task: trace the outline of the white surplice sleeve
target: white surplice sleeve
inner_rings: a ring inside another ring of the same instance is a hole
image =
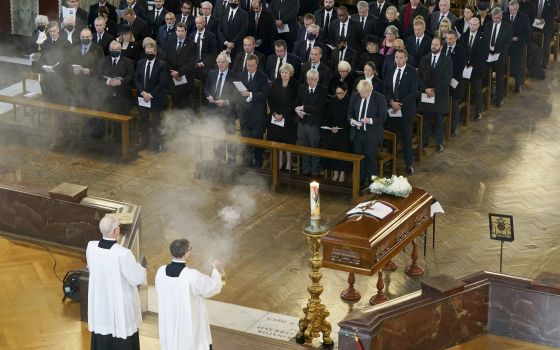
[[[211,276],[204,274],[199,272],[197,276],[191,285],[191,290],[194,295],[198,295],[204,298],[209,298],[217,294],[221,291],[222,286],[220,273],[217,269],[213,269]]]
[[[127,250],[125,254],[120,258],[121,266],[121,271],[125,278],[131,286],[143,285],[147,284],[147,273],[145,268],[141,264],[137,262],[134,256],[130,250]]]

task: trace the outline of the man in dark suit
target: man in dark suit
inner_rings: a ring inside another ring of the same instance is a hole
[[[80,43],[80,30],[82,30],[75,25],[76,21],[75,17],[73,16],[69,16],[63,19],[63,26],[62,35],[70,44],[75,45],[79,45]]]
[[[383,88],[387,106],[391,111],[389,114],[388,129],[395,131],[402,136],[406,169],[407,174],[411,175],[415,172],[412,165],[413,161],[412,136],[412,125],[416,112],[416,98],[418,91],[418,74],[415,68],[407,64],[408,54],[406,50],[400,49],[395,52],[395,66],[388,71]]]
[[[414,23],[414,19],[418,16],[422,16],[423,20],[427,23],[429,20],[429,13],[427,8],[418,0],[411,0],[409,3],[401,6],[399,19],[403,32],[403,34],[406,33],[412,28]],[[403,38],[407,38],[407,36],[403,35]]]
[[[500,8],[493,8],[491,12],[493,21],[492,26],[487,27],[484,34],[489,40],[489,53],[487,61],[490,69],[496,73],[496,88],[495,105],[500,108],[503,104],[503,99],[505,87],[505,81],[504,81],[512,38],[512,30],[510,25],[502,21],[502,13]]]
[[[189,39],[190,40],[195,43],[196,51],[195,57],[196,57],[195,69],[194,73],[195,77],[203,82],[206,80],[206,76],[209,70],[213,68],[216,62],[216,57],[217,49],[216,38],[214,34],[205,28],[204,16],[197,16],[195,20],[196,31],[190,34]]]
[[[327,87],[332,77],[332,73],[326,64],[321,62],[322,52],[321,47],[312,47],[310,55],[310,61],[303,63],[301,71],[300,81],[305,81],[307,76],[307,71],[311,69],[317,70],[319,74],[319,84]]]
[[[92,30],[94,27],[94,22],[95,20],[98,16],[98,11],[100,7],[106,7],[109,11],[109,18],[116,23],[117,23],[118,19],[115,6],[114,6],[106,0],[100,0],[100,1],[91,5],[89,9],[88,18],[88,25]]]
[[[132,9],[136,15],[136,16],[140,17],[143,21],[146,21],[146,11],[144,7],[139,4],[138,4],[136,0],[121,0],[121,2],[119,8],[126,11],[127,8]]]
[[[223,52],[217,56],[216,61],[217,69],[213,69],[209,71],[204,90],[204,95],[208,103],[207,112],[208,116],[218,118],[224,125],[225,132],[228,134],[234,134],[236,130],[235,124],[236,119],[235,107],[239,94],[232,81],[238,81],[238,76],[232,71],[228,69],[228,57]],[[225,142],[216,142],[214,145],[214,152],[216,160],[221,161],[225,156]],[[230,144],[227,157],[229,163],[235,163],[237,148]]]
[[[190,35],[190,33],[194,32],[195,28],[195,17],[197,16],[193,16],[192,12],[193,10],[193,6],[192,2],[188,0],[184,0],[182,3],[181,8],[181,13],[176,16],[176,19],[177,23],[181,22],[186,24],[187,30],[187,35]]]
[[[450,19],[452,27],[458,18],[449,11],[450,7],[450,0],[441,0],[439,3],[439,11],[432,12],[430,16],[430,25],[431,33],[434,34],[438,30],[440,22],[444,18]]]
[[[410,63],[416,68],[417,68],[421,58],[427,54],[431,51],[431,38],[426,34],[425,29],[425,25],[424,21],[415,20],[413,28],[414,28],[414,35],[407,38],[405,43],[405,47],[409,55],[412,59]]]
[[[455,138],[456,132],[456,128],[458,124],[459,114],[459,105],[464,96],[464,82],[462,77],[464,68],[467,60],[467,50],[457,43],[458,35],[455,30],[451,30],[446,37],[446,44],[444,47],[444,54],[451,59],[453,68],[453,75],[449,89],[450,89],[450,95],[452,99],[451,112],[451,136]]]
[[[146,58],[141,59],[136,66],[135,80],[135,84],[137,92],[139,107],[140,131],[142,140],[141,147],[144,148],[150,144],[150,125],[152,128],[152,135],[153,139],[152,148],[156,153],[162,151],[162,138],[160,129],[161,119],[161,111],[166,107],[166,92],[169,78],[169,70],[165,62],[156,58],[157,49],[155,44],[149,42],[144,49]],[[150,114],[152,118],[150,123]]]
[[[266,74],[258,69],[258,57],[252,54],[247,56],[246,65],[246,70],[239,74],[240,80],[247,89],[246,91],[240,92],[241,98],[239,102],[241,135],[262,140],[267,119],[267,102],[269,91],[269,86]],[[263,163],[263,149],[254,147],[246,147],[244,157],[244,165],[258,169],[262,167]]]
[[[436,151],[439,153],[443,152],[443,117],[448,111],[449,85],[453,76],[453,68],[451,60],[442,53],[442,40],[438,37],[432,38],[431,53],[424,56],[421,60],[419,66],[419,89],[422,94],[422,98],[418,106],[419,111],[424,112],[423,131],[423,144],[424,148],[428,148],[432,121],[435,125]]]
[[[102,95],[104,96],[104,100],[100,107],[102,110],[118,114],[128,115],[132,106],[131,91],[134,78],[134,62],[131,60],[121,55],[121,44],[116,41],[111,41],[109,48],[109,55],[104,58],[101,70],[100,78],[103,84]],[[101,120],[97,120],[96,127],[94,130],[95,136],[100,138],[104,133],[105,122]],[[113,136],[116,141],[121,140],[121,123],[114,122],[113,125]]]
[[[283,64],[288,63],[292,65],[294,69],[294,77],[300,77],[301,61],[298,56],[288,53],[286,41],[282,40],[277,40],[274,45],[275,49],[275,54],[268,56],[266,66],[266,72],[268,76],[269,81],[273,81],[280,76],[279,69]]]
[[[328,40],[331,45],[335,46],[337,42],[339,42],[342,37],[346,38],[348,46],[360,53],[364,51],[365,47],[363,40],[363,33],[359,23],[354,21],[349,18],[348,9],[344,6],[338,6],[337,11],[338,19],[332,23],[328,35]]]
[[[70,49],[70,43],[60,33],[59,22],[52,21],[47,24],[46,30],[48,35],[47,39],[43,42],[41,54],[38,65],[40,69],[39,72],[42,74],[40,82],[42,94],[47,101],[56,103],[65,104],[69,104],[69,95],[67,91],[67,86],[64,79],[66,75],[65,67],[63,63],[64,57]],[[53,71],[44,71],[43,66],[53,67]]]
[[[327,88],[319,84],[319,72],[314,69],[306,70],[305,80],[308,84],[303,84],[299,87],[295,103],[296,107],[295,110],[299,118],[297,128],[297,144],[299,145],[318,148],[320,144],[320,131],[321,121],[327,101],[328,94]],[[312,176],[316,177],[320,175],[320,157],[312,157],[308,155],[301,155],[301,171],[304,176]]]
[[[229,0],[229,7],[225,10],[227,10],[223,15],[220,22],[218,34],[218,50],[224,48],[230,53],[230,57],[234,57],[243,50],[243,39],[246,35],[248,28],[248,13],[238,7],[239,3],[239,0]]]
[[[293,54],[299,57],[302,62],[308,62],[310,59],[311,48],[316,47],[321,48],[322,52],[327,53],[327,46],[318,40],[319,32],[320,31],[319,26],[315,24],[312,24],[307,27],[307,39],[299,42],[294,46]],[[325,62],[327,59],[325,56]]]
[[[273,53],[273,37],[276,27],[274,24],[274,16],[270,11],[262,6],[261,0],[253,0],[251,11],[248,17],[249,20],[248,25],[248,35],[254,37],[256,41],[256,50],[265,56],[265,57]]]
[[[511,0],[509,3],[509,12],[505,13],[504,21],[512,26],[512,41],[509,52],[510,58],[510,73],[515,77],[515,93],[519,93],[524,79],[525,65],[525,52],[531,29],[530,31],[531,24],[527,15],[519,11],[519,3],[515,0]]]
[[[219,20],[220,17],[217,16],[212,14],[212,11],[213,7],[212,3],[208,1],[205,1],[201,3],[201,7],[200,11],[205,21],[206,25],[205,27],[207,31],[211,32],[217,37],[218,34]]]
[[[104,55],[109,55],[109,47],[110,43],[114,40],[113,36],[105,30],[106,26],[105,18],[101,17],[97,17],[94,22],[94,27],[95,29],[93,37],[93,43],[97,44],[97,45],[103,49]]]
[[[171,40],[168,44],[166,50],[166,60],[171,76],[170,82],[168,90],[172,98],[174,109],[182,109],[191,105],[191,98],[193,87],[194,71],[196,60],[196,47],[195,42],[187,39],[187,29],[185,24],[181,22],[176,25],[176,38]]]
[[[466,69],[472,69],[472,71],[469,79],[471,83],[471,89],[473,96],[473,114],[475,120],[481,120],[482,104],[482,84],[487,75],[486,59],[487,59],[489,50],[488,41],[480,27],[480,19],[474,16],[469,22],[469,31],[462,36],[459,42],[467,51]]]
[[[373,1],[369,3],[369,7],[370,11],[369,12],[373,15],[377,17],[380,21],[386,18],[385,14],[388,7],[393,6],[392,4],[385,0],[381,1],[377,0],[378,1]]]
[[[158,49],[158,54],[160,57],[164,57],[168,42],[172,41],[176,36],[175,16],[172,12],[167,12],[165,16],[165,21],[166,23],[159,28],[156,40],[157,45]]]
[[[101,48],[92,42],[92,34],[89,28],[83,28],[80,33],[80,44],[72,46],[72,48],[65,57],[66,63],[66,68],[69,78],[68,82],[72,100],[71,104],[77,106],[88,108],[98,108],[100,103],[102,103],[95,93],[97,87],[98,77],[100,72],[99,70],[104,54]]]
[[[168,11],[163,6],[165,0],[154,0],[154,8],[146,13],[146,22],[150,31],[150,35],[153,39],[157,39],[158,32],[160,27],[165,24],[165,15]]]
[[[353,93],[350,99],[347,117],[351,127],[350,134],[350,138],[353,143],[354,152],[358,154],[364,155],[360,169],[360,183],[362,188],[370,184],[372,176],[378,176],[377,161],[379,144],[383,141],[383,125],[387,117],[387,106],[385,96],[373,90],[371,82],[367,80],[361,80],[357,86],[357,92]]]
[[[369,37],[377,35],[377,28],[379,19],[375,16],[369,13],[369,4],[365,1],[362,0],[357,3],[357,7],[358,13],[352,15],[350,19],[358,23],[359,23],[362,30],[364,40]]]
[[[128,23],[131,29],[131,31],[136,41],[142,42],[144,38],[148,37],[150,34],[149,28],[146,22],[142,18],[138,17],[132,8],[127,8],[124,13],[124,18]]]
[[[334,12],[334,0],[324,0],[323,8],[316,11],[314,15],[315,17],[315,23],[318,25],[325,36],[325,41],[329,39],[327,37],[330,30],[331,25],[337,18],[336,10]]]
[[[550,45],[551,39],[555,29],[555,19],[558,14],[558,0],[532,0],[537,10],[535,18],[540,20],[540,24],[544,24],[543,30],[540,30],[534,27],[532,29],[536,31],[542,31],[544,38],[543,43],[544,54],[543,57],[543,67],[548,68],[548,63],[550,56]]]
[[[294,46],[297,34],[298,26],[297,19],[299,8],[299,0],[272,0],[269,7],[274,17],[276,30],[275,37],[278,39],[284,39],[286,42],[290,51]],[[287,26],[288,32],[284,32],[286,24]]]
[[[358,53],[353,49],[347,46],[346,40],[345,38],[341,38],[339,43],[337,43],[337,48],[332,51],[330,63],[331,63],[331,71],[334,72],[338,70],[338,63],[342,61],[348,62],[353,70],[358,69],[357,64],[358,57]]]
[[[304,15],[303,19],[303,23],[304,25],[299,28],[297,33],[296,40],[296,45],[300,42],[306,40],[307,40],[307,30],[310,25],[316,24],[314,15],[310,13],[308,13]],[[321,36],[325,36],[319,28],[319,36],[317,39],[322,42],[325,40]]]
[[[253,55],[257,56],[258,60],[258,69],[264,72],[264,61],[265,59],[262,53],[255,51],[256,44],[255,43],[255,37],[248,36],[243,39],[243,52],[238,53],[233,61],[232,70],[238,73],[242,72],[245,68],[245,64],[249,56],[249,55]]]

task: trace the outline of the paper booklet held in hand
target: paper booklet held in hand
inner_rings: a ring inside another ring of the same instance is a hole
[[[363,202],[359,204],[351,210],[347,212],[347,216],[362,215],[367,215],[372,216],[381,220],[385,218],[385,217],[393,212],[393,208],[379,201],[369,201],[367,202]]]
[[[235,87],[236,87],[239,92],[243,92],[248,90],[247,89],[244,84],[240,81],[234,81],[233,83]]]

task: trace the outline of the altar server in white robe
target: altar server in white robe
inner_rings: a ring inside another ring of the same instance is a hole
[[[120,225],[117,216],[109,213],[100,220],[99,227],[103,237],[100,241],[89,241],[86,253],[89,274],[88,305],[88,328],[92,332],[91,345],[91,350],[125,350],[135,350],[140,349],[138,331],[141,322],[141,311],[138,290],[137,286],[147,282],[146,269],[137,262],[132,251],[116,243],[120,233]]]
[[[173,241],[170,246],[170,251],[173,258],[171,263],[160,267],[156,274],[155,283],[158,299],[159,327],[160,344],[162,350],[207,350],[212,349],[212,342],[208,317],[204,298],[209,298],[219,293],[222,285],[219,270],[219,263],[216,259],[212,264],[211,277],[186,266],[186,261],[191,255],[192,247],[187,239],[179,239]]]

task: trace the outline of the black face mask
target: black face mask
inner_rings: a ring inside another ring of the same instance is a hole
[[[113,58],[118,58],[120,56],[121,52],[122,51],[110,51],[110,56]]]
[[[153,60],[155,58],[155,54],[153,53],[149,53],[151,54],[146,54],[147,59],[149,60]]]
[[[81,43],[86,46],[90,44],[91,43],[91,39],[81,39]]]
[[[239,6],[238,5],[237,3],[229,3],[230,8],[235,9]]]
[[[45,25],[38,25],[37,28],[39,31],[45,31],[46,27]]]
[[[308,33],[307,36],[308,39],[312,41],[316,39],[317,37],[317,35],[313,33]]]
[[[74,27],[73,25],[67,25],[64,27],[66,31],[70,32],[73,31]]]
[[[346,49],[346,45],[340,45],[339,48],[340,51],[344,51],[342,50]]]

